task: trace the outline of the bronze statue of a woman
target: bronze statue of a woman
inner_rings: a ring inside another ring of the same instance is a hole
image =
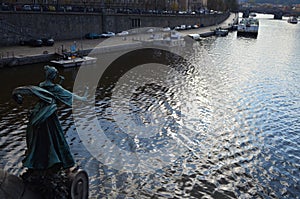
[[[23,161],[23,165],[28,168],[34,170],[46,170],[52,168],[60,168],[67,169],[73,167],[75,163],[66,140],[56,112],[57,110],[57,103],[61,102],[69,106],[72,106],[72,100],[81,100],[85,102],[87,91],[83,97],[76,95],[65,89],[60,85],[55,83],[54,81],[58,76],[58,72],[56,68],[49,66],[45,66],[46,80],[38,85],[40,86],[25,86],[14,89],[13,94],[13,98],[20,104],[22,103],[23,99],[22,95],[33,95],[38,97],[39,101],[34,107],[30,115],[28,126],[26,132],[26,136],[27,150]]]

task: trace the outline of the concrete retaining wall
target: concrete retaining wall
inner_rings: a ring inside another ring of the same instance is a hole
[[[0,13],[0,45],[7,45],[14,44],[18,43],[21,39],[37,38],[44,37],[52,37],[57,40],[76,39],[80,38],[89,32],[101,32],[102,28],[102,16],[98,14],[86,14],[84,15],[68,13],[69,14],[61,13],[33,13]]]
[[[140,27],[163,27],[167,26],[172,27],[183,24],[190,25],[197,24],[205,26],[214,25],[223,21],[229,16],[230,13],[206,15],[169,15],[134,15],[116,14],[104,15],[97,13],[88,13],[84,14],[80,13],[47,13],[25,12],[0,12],[0,45],[9,45],[18,44],[21,39],[26,39],[38,37],[52,37],[56,40],[79,39],[87,33],[92,32],[100,33],[106,31],[121,32],[119,31]]]
[[[190,15],[110,15],[104,16],[105,19],[103,25],[103,31],[113,31],[117,32],[134,28],[136,28],[137,23],[140,23],[140,27],[173,27],[183,25],[192,25],[197,24],[203,26],[209,26],[214,25],[220,23],[226,19],[229,15],[229,12],[224,14],[200,15],[194,15],[196,16]]]

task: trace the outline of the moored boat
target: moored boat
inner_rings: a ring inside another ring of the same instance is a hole
[[[216,36],[227,36],[228,34],[228,30],[226,29],[218,28],[217,27],[215,31],[214,31]]]
[[[73,56],[69,57],[69,55],[67,58],[63,59],[54,60],[50,61],[52,64],[66,68],[72,67],[76,67],[84,65],[90,65],[96,63],[97,59],[97,58],[86,56],[79,57],[77,56]]]
[[[258,33],[259,25],[259,20],[254,18],[243,18],[240,22],[237,29],[237,34],[238,36],[242,36],[257,37]]]
[[[293,16],[291,17],[289,17],[288,22],[289,23],[293,24],[297,24],[298,22],[298,21],[297,17]]]

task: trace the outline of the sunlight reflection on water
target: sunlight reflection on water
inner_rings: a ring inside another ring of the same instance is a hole
[[[193,55],[189,59],[199,69],[171,85],[167,89],[144,83],[144,87],[137,88],[133,86],[140,78],[136,71],[131,71],[132,85],[123,84],[116,87],[118,91],[113,105],[112,116],[123,122],[119,124],[124,131],[138,134],[144,127],[153,128],[166,117],[172,115],[177,128],[192,140],[183,152],[175,161],[151,174],[143,173],[137,174],[115,170],[104,165],[91,156],[82,143],[76,131],[71,115],[71,109],[61,105],[59,112],[61,122],[78,165],[87,170],[90,177],[90,196],[96,198],[131,198],[147,198],[151,197],[172,198],[198,198],[202,197],[223,198],[297,198],[300,194],[299,157],[300,107],[300,71],[299,67],[300,61],[300,26],[292,26],[284,20],[278,21],[264,18],[260,20],[260,31],[257,39],[237,38],[234,32],[223,38],[208,38],[200,42],[201,47],[207,50],[211,63],[199,64],[202,60]],[[40,76],[42,69],[41,65],[25,66],[21,69],[2,69],[1,77],[7,85],[1,93],[0,118],[0,167],[16,175],[24,171],[21,163],[25,149],[25,131],[29,106],[34,103],[28,99],[22,107],[18,107],[10,98],[11,89],[21,85],[36,84],[44,78]],[[66,78],[65,87],[71,89],[78,69],[59,70]],[[150,150],[155,150],[152,145],[157,146],[166,144],[162,131],[160,136],[144,145]],[[96,101],[96,106],[104,106],[107,100]],[[147,110],[157,110],[154,115],[147,115]],[[131,129],[134,121],[139,128]],[[140,113],[135,109],[143,107]],[[181,86],[179,94],[177,85]],[[179,111],[171,112],[171,108]],[[165,105],[166,101],[171,106]]]

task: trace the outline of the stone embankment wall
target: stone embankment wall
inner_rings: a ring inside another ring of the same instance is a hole
[[[0,12],[0,45],[9,45],[18,44],[20,40],[25,39],[47,37],[52,37],[56,40],[81,39],[85,34],[90,32],[101,33],[104,31],[108,31],[119,32],[125,30],[141,27],[172,27],[184,24],[187,25],[191,25],[196,24],[204,26],[208,26],[217,24],[225,20],[229,15],[229,13],[220,14],[202,15],[141,15],[109,14],[105,15],[98,13],[47,13],[25,12]]]
[[[75,14],[69,13],[42,13],[26,12],[18,13],[14,12],[12,13],[0,13],[0,45],[9,45],[19,43],[20,40],[27,40],[31,38],[52,37],[56,40],[76,39],[80,38],[89,32],[99,32],[102,28],[102,16],[98,14],[84,14],[84,15],[76,13]]]

